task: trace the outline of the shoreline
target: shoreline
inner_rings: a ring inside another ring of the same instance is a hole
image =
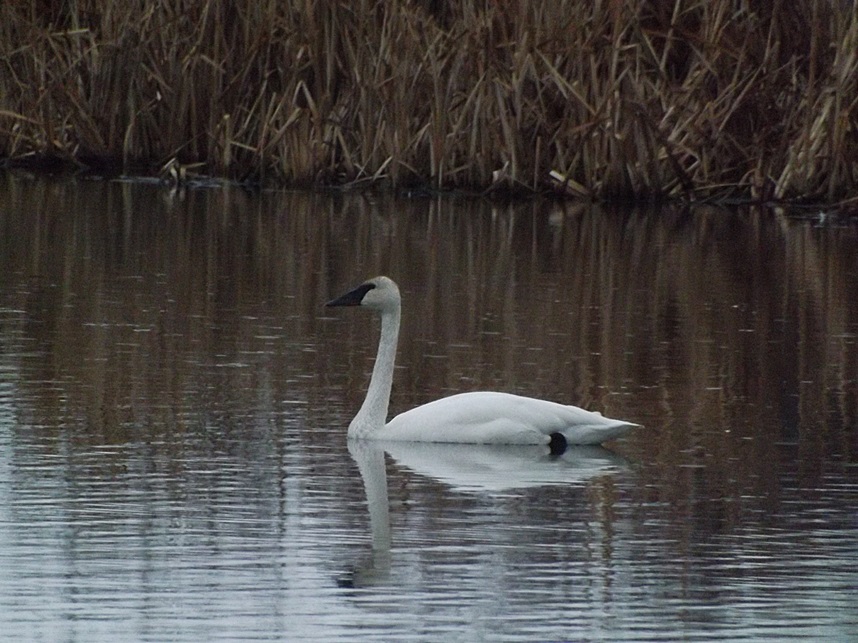
[[[530,202],[540,200],[559,203],[600,205],[611,208],[630,209],[715,207],[728,210],[750,208],[781,213],[791,218],[816,220],[831,223],[850,223],[858,221],[858,196],[835,203],[811,200],[775,200],[765,201],[725,194],[707,198],[701,195],[694,199],[668,198],[647,201],[632,198],[596,199],[550,191],[542,192],[509,191],[502,188],[482,191],[459,188],[439,189],[420,187],[393,186],[379,182],[360,182],[338,185],[265,185],[245,183],[225,178],[200,175],[189,175],[179,181],[165,175],[115,172],[107,174],[69,164],[60,166],[54,161],[48,168],[39,166],[0,167],[0,177],[9,176],[14,180],[44,180],[99,181],[151,185],[168,191],[238,189],[250,193],[289,191],[323,194],[354,195],[368,194],[406,200],[441,199],[485,200],[500,205]]]

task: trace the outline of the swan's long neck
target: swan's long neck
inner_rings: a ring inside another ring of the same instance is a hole
[[[400,322],[400,306],[390,309],[381,313],[381,330],[377,355],[366,397],[359,411],[350,424],[348,431],[348,438],[368,438],[382,429],[386,422],[392,385],[395,359]]]

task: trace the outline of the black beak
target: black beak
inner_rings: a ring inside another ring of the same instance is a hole
[[[350,291],[326,303],[325,306],[329,307],[340,306],[356,306],[360,305],[364,297],[369,290],[375,288],[375,284],[369,283],[365,283]]]

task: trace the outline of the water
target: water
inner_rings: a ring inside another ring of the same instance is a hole
[[[5,177],[0,192],[0,632],[11,640],[104,641],[294,640],[431,641],[742,639],[856,640],[858,630],[858,227],[793,219],[766,212],[618,212],[545,204],[496,207],[474,202],[397,201],[381,197],[200,191],[173,194],[154,185],[31,181]],[[558,460],[532,450],[424,445],[346,445],[345,429],[362,398],[377,339],[375,320],[361,310],[326,310],[322,303],[363,279],[385,271],[399,280],[406,305],[392,408],[396,412],[453,391],[493,388],[575,403],[645,424],[646,428],[603,449],[574,449]]]

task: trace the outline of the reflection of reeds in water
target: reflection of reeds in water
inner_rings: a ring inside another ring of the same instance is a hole
[[[397,185],[472,186],[533,190],[551,187],[597,196],[677,194],[693,188],[736,188],[759,196],[812,195],[835,199],[855,187],[855,119],[858,17],[848,3],[819,0],[779,5],[763,2],[585,2],[569,0],[507,3],[465,2],[372,2],[234,3],[221,0],[133,3],[93,0],[52,5],[9,0],[0,9],[0,155],[22,159],[32,152],[102,167],[160,166],[170,159],[202,163],[207,174],[308,184],[384,180]]]
[[[144,438],[157,442],[199,430],[208,413],[223,413],[206,405],[222,408],[242,390],[255,391],[254,409],[261,402],[301,398],[271,387],[271,373],[257,365],[267,362],[266,350],[277,355],[283,368],[279,374],[295,378],[317,370],[312,354],[287,339],[301,334],[314,317],[324,284],[312,284],[315,273],[298,276],[297,267],[325,246],[318,236],[325,233],[306,217],[277,216],[263,199],[249,199],[239,192],[188,193],[186,201],[175,205],[162,200],[158,189],[102,184],[44,184],[33,190],[12,181],[3,192],[2,252],[5,275],[27,275],[15,307],[42,321],[24,330],[34,347],[23,354],[37,374],[33,383],[45,417],[37,425],[50,425],[46,418],[66,417],[83,431],[74,436],[87,441],[117,443]],[[267,315],[265,336],[242,319]],[[220,363],[220,381],[211,382],[200,373],[210,373]],[[249,430],[241,424],[249,418],[235,418],[236,430]],[[313,212],[313,196],[301,208]]]
[[[799,384],[796,403],[797,424],[805,429],[802,442],[802,461],[817,462],[819,453],[834,449],[844,454],[858,453],[858,436],[854,433],[858,422],[856,407],[858,400],[858,299],[855,295],[856,253],[858,234],[855,229],[834,229],[792,224],[783,220],[784,249],[791,288],[792,304],[799,310],[797,340],[798,354],[795,367]],[[823,346],[810,342],[807,337],[823,332],[826,340]],[[823,417],[833,418],[829,422],[820,421]]]
[[[346,324],[325,320],[321,304],[334,292],[372,274],[388,272],[401,283],[405,304],[392,412],[453,391],[499,389],[580,404],[643,423],[647,427],[628,440],[675,467],[699,457],[725,494],[746,490],[765,468],[776,466],[777,443],[798,443],[810,463],[829,450],[855,451],[853,428],[858,418],[854,232],[816,229],[804,224],[779,225],[774,218],[711,210],[627,214],[543,204],[493,207],[483,203],[409,202],[300,195],[266,195],[253,199],[237,191],[188,192],[184,201],[169,204],[158,189],[100,184],[27,186],[13,181],[0,195],[0,276],[31,274],[12,306],[45,322],[20,329],[34,348],[35,378],[23,384],[41,400],[39,426],[64,413],[86,426],[76,439],[120,443],[147,431],[153,442],[195,431],[212,411],[233,417],[236,432],[264,432],[267,420],[250,417],[253,413],[281,413],[280,404],[303,404],[315,439],[342,440],[346,426],[332,421],[329,397],[337,397],[335,408],[356,408],[363,397],[377,333],[372,316],[357,316]],[[697,474],[690,467],[677,493],[685,497]]]

